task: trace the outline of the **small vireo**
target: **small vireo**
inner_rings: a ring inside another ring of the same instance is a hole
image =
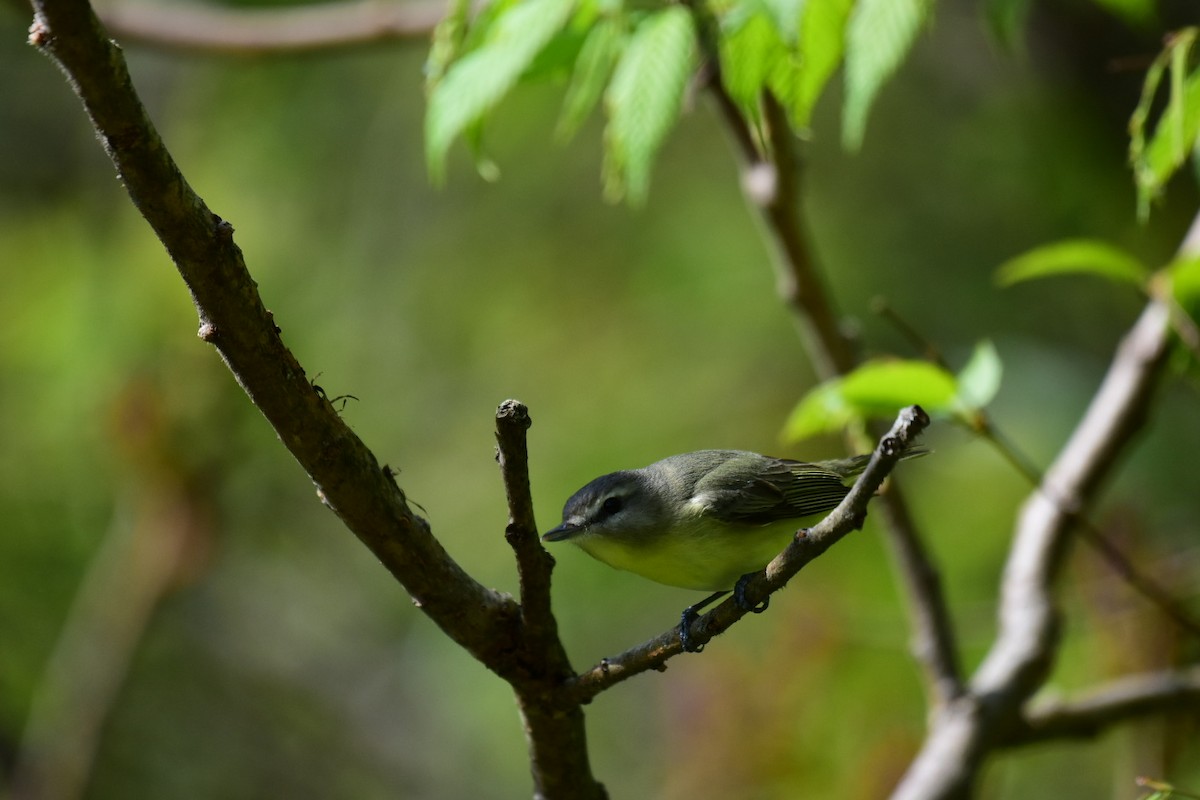
[[[643,468],[616,472],[594,479],[570,497],[563,508],[562,523],[542,536],[546,542],[570,541],[601,562],[668,585],[717,593],[684,611],[681,633],[685,649],[691,651],[686,630],[699,609],[734,588],[740,598],[743,581],[766,566],[792,540],[800,520],[833,510],[849,492],[848,483],[866,468],[870,455],[808,463],[737,450],[703,450],[669,457]],[[926,448],[910,447],[903,457],[907,459],[927,454]]]

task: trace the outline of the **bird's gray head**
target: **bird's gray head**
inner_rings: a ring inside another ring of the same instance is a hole
[[[592,481],[572,495],[564,505],[561,524],[544,534],[542,539],[549,542],[569,540],[579,537],[602,536],[618,539],[635,537],[662,526],[667,520],[667,512],[663,499],[644,470],[628,470],[605,475]]]

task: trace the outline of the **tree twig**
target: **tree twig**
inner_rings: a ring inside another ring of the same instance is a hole
[[[1069,701],[1049,700],[1038,703],[1023,714],[1022,725],[1010,735],[1007,745],[1022,745],[1055,739],[1095,737],[1115,724],[1152,714],[1179,712],[1194,713],[1200,706],[1200,665],[1181,670],[1165,670],[1127,676],[1092,688],[1084,695]]]
[[[557,625],[551,611],[551,574],[555,561],[549,552],[541,545],[535,520],[529,480],[526,432],[532,423],[526,406],[516,400],[507,400],[499,406],[496,414],[497,460],[500,467],[509,509],[509,521],[505,531],[505,538],[514,550],[519,578],[521,611],[525,632],[539,642],[535,650],[554,649],[560,657],[564,676],[571,673],[557,633]]]
[[[445,13],[447,3],[428,0],[416,2],[389,2],[385,0],[359,0],[273,8],[243,8],[222,6],[210,3],[156,3],[143,0],[111,0],[97,6],[97,12],[105,27],[124,41],[179,51],[243,56],[322,51],[385,42],[426,37]]]
[[[857,364],[853,343],[842,329],[816,263],[803,222],[803,199],[800,184],[800,164],[784,109],[768,93],[762,97],[768,155],[765,159],[755,144],[755,138],[740,110],[721,85],[719,75],[714,73],[708,87],[743,159],[743,186],[748,201],[761,214],[776,250],[775,264],[779,294],[793,314],[820,378],[828,378],[848,372]],[[899,485],[894,483],[879,502],[891,554],[896,563],[913,632],[911,649],[924,674],[927,693],[935,709],[962,693],[962,679],[954,633],[939,574],[914,525]]]
[[[1143,573],[1098,527],[1087,515],[1078,512],[1075,516],[1075,524],[1080,535],[1122,580],[1183,630],[1200,639],[1200,624],[1169,591],[1147,574]],[[975,409],[966,426],[990,445],[1034,488],[1044,487],[1044,474],[1027,454],[1022,451],[1002,432],[986,409]],[[954,372],[938,348],[884,300],[878,298],[874,304],[877,312],[887,319],[930,361],[948,372]],[[1172,299],[1164,300],[1172,309],[1172,324],[1178,336],[1183,337],[1183,329],[1178,321],[1181,311]],[[1066,513],[1072,513],[1066,502],[1061,506]]]

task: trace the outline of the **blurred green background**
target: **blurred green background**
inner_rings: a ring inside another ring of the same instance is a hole
[[[196,315],[162,248],[122,192],[77,102],[54,67],[24,43],[29,16],[9,5],[0,12],[0,722],[6,772],[32,709],[65,702],[37,689],[53,674],[84,675],[115,659],[110,714],[98,709],[87,798],[447,798],[528,796],[529,778],[521,727],[508,688],[446,639],[315,496],[314,489],[196,332]],[[556,522],[564,498],[593,476],[695,448],[735,447],[810,459],[837,454],[836,441],[785,448],[777,431],[814,376],[774,289],[769,250],[742,200],[730,147],[706,98],[697,99],[661,155],[647,207],[636,212],[601,201],[599,123],[564,147],[551,144],[561,86],[524,88],[502,107],[487,138],[503,179],[483,183],[458,151],[444,189],[430,187],[422,165],[422,41],[303,57],[222,58],[127,47],[133,78],[182,170],[213,210],[228,220],[288,344],[329,396],[352,394],[342,414],[423,508],[449,552],[486,585],[516,591],[502,489],[493,457],[493,409],[508,396],[529,404],[533,493],[543,529]],[[1007,434],[1043,465],[1065,439],[1141,301],[1101,282],[1055,280],[999,291],[990,275],[1005,257],[1066,236],[1103,236],[1158,264],[1170,257],[1198,204],[1193,181],[1179,180],[1147,228],[1136,225],[1123,131],[1142,73],[1106,69],[1112,58],[1153,56],[1157,32],[1129,30],[1090,7],[1052,5],[1036,14],[1015,53],[998,46],[972,3],[949,2],[873,113],[862,153],[839,149],[837,87],[822,102],[806,152],[810,228],[840,308],[860,331],[864,353],[916,354],[869,308],[882,295],[958,364],[980,338],[994,339],[1007,367],[995,417]],[[871,523],[803,572],[763,616],[749,619],[704,651],[603,694],[587,710],[595,772],[616,798],[880,797],[897,778],[922,738],[924,705],[886,547]],[[1025,485],[992,450],[945,424],[928,434],[937,455],[903,467],[903,481],[944,577],[968,668],[991,640],[997,579]],[[1196,383],[1176,378],[1096,519],[1151,572],[1193,602],[1200,528],[1193,455],[1200,447]],[[1146,772],[1200,790],[1200,752],[1192,729],[1179,720],[1128,727],[1092,743],[1037,747],[996,760],[987,773],[986,798],[1136,796],[1132,777]],[[1071,614],[1055,692],[1195,653],[1086,550],[1077,551],[1062,597]],[[667,629],[696,595],[647,583],[559,548],[554,597],[564,638],[578,669]],[[140,557],[182,534],[178,568],[156,589]],[[60,645],[67,622],[108,632],[74,652]],[[140,620],[109,619],[124,599],[159,595]]]

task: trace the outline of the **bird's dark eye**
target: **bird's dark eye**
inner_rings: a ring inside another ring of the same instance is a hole
[[[616,496],[610,496],[603,501],[600,510],[602,516],[607,517],[614,515],[622,509],[623,505],[623,498]]]

